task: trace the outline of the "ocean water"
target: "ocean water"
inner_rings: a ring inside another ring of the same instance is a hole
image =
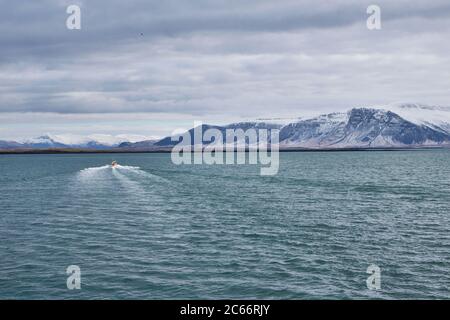
[[[0,298],[9,299],[272,299],[450,299],[450,150],[431,150],[427,151],[281,153],[279,175],[260,177],[258,165],[174,165],[166,154],[0,155]],[[366,285],[367,267],[373,263],[381,268],[381,290],[369,290]],[[81,290],[68,290],[66,269],[71,264],[81,268]],[[107,165],[116,159],[122,166],[114,170]]]

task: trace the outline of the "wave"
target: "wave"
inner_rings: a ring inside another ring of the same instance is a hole
[[[90,167],[80,170],[79,173],[85,176],[87,176],[102,172],[109,169],[109,170],[113,169],[114,170],[118,169],[121,170],[140,170],[140,168],[139,167],[127,166],[118,165],[115,167],[110,166],[112,165],[103,165],[105,166],[91,167]]]
[[[143,170],[138,166],[116,165],[114,168],[110,165],[105,165],[103,166],[86,168],[79,171],[79,177],[84,180],[85,179],[96,178],[97,175],[105,175],[105,177],[111,173],[117,178],[118,175],[115,173],[121,173],[121,176],[126,176],[134,180],[138,178],[145,178],[156,182],[173,184],[171,181],[157,175],[147,172]]]
[[[160,182],[170,183],[170,180],[168,180],[164,178],[159,176],[145,171],[140,169],[139,167],[129,167],[129,172],[138,176],[141,177],[153,180]],[[119,170],[121,169],[120,167]]]
[[[121,165],[117,165],[113,168],[116,169],[129,170],[141,170],[140,167],[134,166],[127,166]],[[112,168],[113,167],[109,166],[110,167]]]
[[[148,178],[165,180],[165,179],[147,172],[143,170],[139,167],[131,166],[126,166],[118,165],[113,169],[115,169],[121,172],[122,170],[126,170],[126,171],[137,175],[142,177],[146,177]]]
[[[100,177],[104,178],[106,173],[111,167],[112,166],[106,165],[105,166],[93,167],[83,169],[78,172],[77,176],[79,180],[84,181],[89,181],[93,179],[97,179]]]
[[[135,181],[128,178],[125,174],[121,173],[121,168],[113,168],[112,173],[114,176],[128,192],[130,192],[134,194],[137,193],[142,194],[146,193],[142,185],[139,181]]]
[[[95,167],[91,167],[80,170],[81,173],[88,172],[95,172],[97,171],[107,169],[112,167],[109,165],[105,165],[103,166]]]

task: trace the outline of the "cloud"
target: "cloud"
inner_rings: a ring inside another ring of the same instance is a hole
[[[114,115],[148,114],[154,117],[172,115],[173,119],[230,119],[288,116],[296,116],[309,111],[325,112],[339,110],[361,105],[384,104],[394,101],[418,101],[434,104],[449,104],[450,66],[448,35],[450,31],[450,3],[445,0],[376,1],[382,11],[382,31],[369,31],[366,27],[366,8],[373,1],[298,1],[234,0],[158,1],[68,1],[62,0],[20,1],[2,1],[0,16],[0,114],[14,114],[17,124],[26,113],[35,112],[45,124],[44,113],[67,115],[81,124],[90,117],[104,114],[104,119],[114,119]],[[74,2],[82,7],[82,29],[78,31],[65,29],[66,7]],[[167,122],[167,129],[176,129]],[[83,120],[76,115],[88,115]],[[15,124],[9,124],[11,133]],[[67,124],[67,130],[75,130]],[[132,125],[124,122],[124,127]]]

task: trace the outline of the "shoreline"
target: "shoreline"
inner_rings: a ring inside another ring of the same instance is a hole
[[[171,153],[171,148],[152,149],[146,149],[137,150],[127,149],[109,149],[101,150],[79,149],[37,149],[23,150],[19,149],[11,150],[0,150],[0,155],[15,154],[109,154],[142,153]],[[435,146],[423,147],[396,147],[388,148],[390,147],[378,148],[326,148],[320,149],[298,148],[289,148],[279,149],[279,152],[341,152],[364,151],[408,151],[431,150],[450,150],[450,147]],[[240,150],[239,152],[250,152],[250,150]],[[189,151],[190,153],[199,152],[201,151]]]

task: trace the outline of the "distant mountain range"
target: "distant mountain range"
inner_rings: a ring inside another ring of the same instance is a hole
[[[52,135],[49,134],[38,137],[18,142],[18,141],[0,141],[0,150],[27,149],[27,150],[54,149],[77,149],[100,150],[106,150],[114,148],[118,148],[121,144],[132,143],[146,138],[142,136],[122,136],[100,135],[85,136],[67,135]]]
[[[241,129],[246,130],[250,128],[279,129],[280,148],[336,149],[349,148],[400,148],[433,146],[450,147],[450,108],[429,106],[417,104],[399,104],[373,108],[354,108],[347,112],[326,114],[307,119],[298,119],[282,124],[275,120],[272,124],[270,120],[260,121],[235,123],[225,126],[203,125],[203,130],[214,128],[220,130],[225,138],[227,129]],[[75,143],[62,142],[50,136],[45,136],[23,142],[0,141],[0,149],[23,149],[76,148],[98,150],[106,150],[111,149],[127,151],[142,151],[173,147],[176,143],[169,136],[159,140],[146,140],[134,142],[128,141],[111,141],[107,144],[103,141],[91,140]]]

